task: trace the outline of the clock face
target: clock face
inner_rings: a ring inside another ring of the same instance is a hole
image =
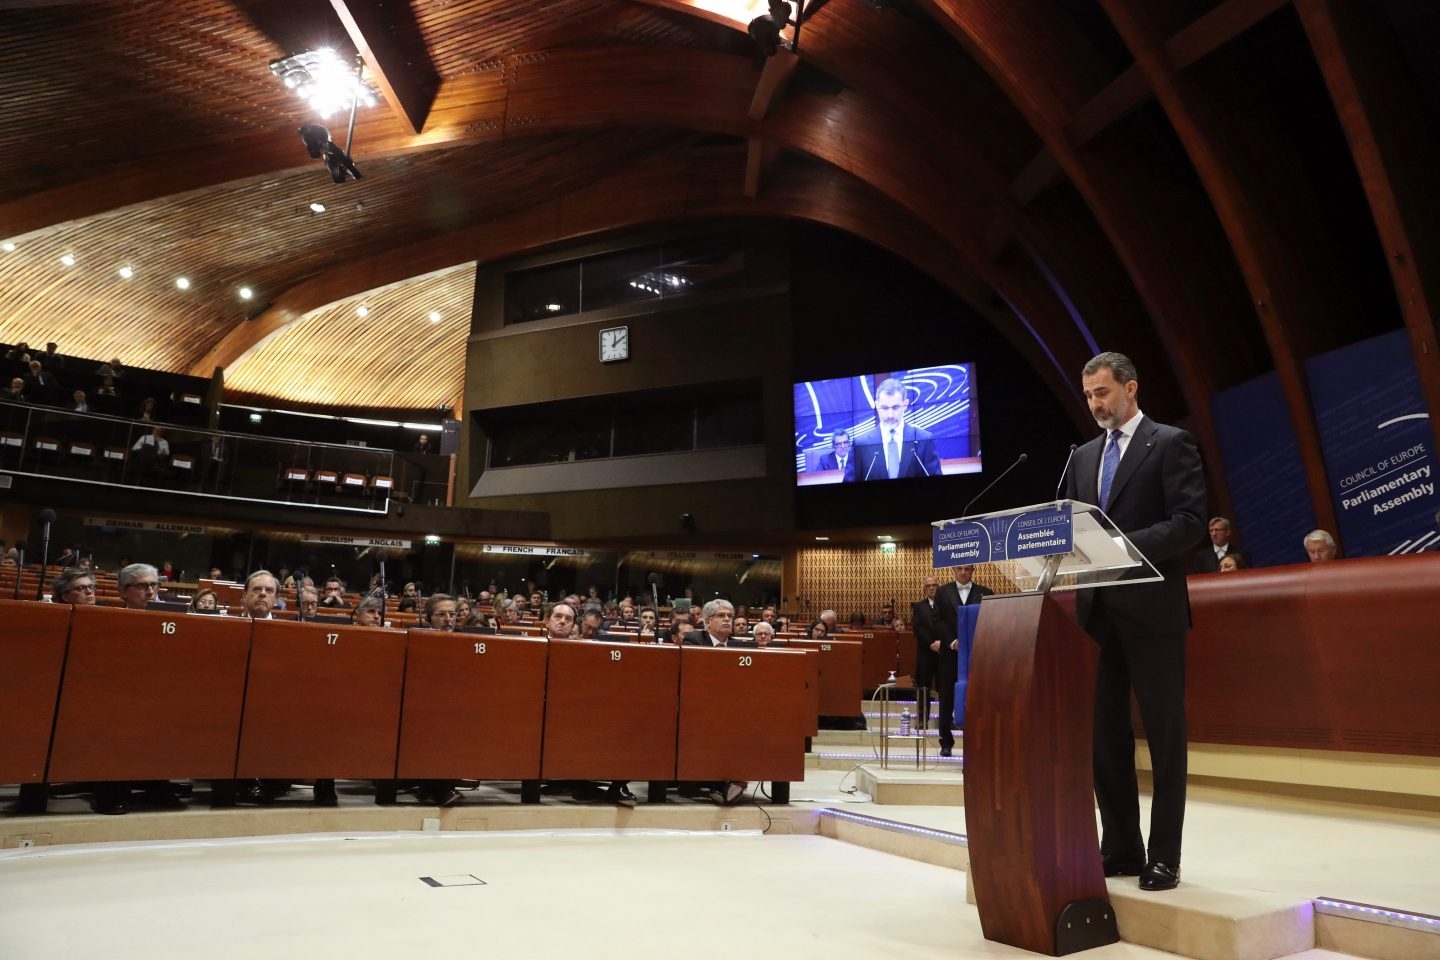
[[[601,330],[599,344],[600,361],[605,363],[628,359],[629,355],[628,326]]]

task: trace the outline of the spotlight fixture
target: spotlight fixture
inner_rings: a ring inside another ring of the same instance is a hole
[[[128,265],[124,265],[119,268],[117,272],[120,277],[124,279],[129,279],[133,277],[134,271],[132,267]]]
[[[431,323],[439,323],[443,316],[437,311],[431,311],[428,316]]]
[[[308,124],[299,128],[299,133],[310,156],[316,159],[322,159],[334,183],[344,183],[348,178],[361,179],[362,175],[349,155],[348,150],[342,150],[331,138],[327,128],[317,124]],[[353,114],[351,130],[353,135]]]
[[[77,259],[71,254],[68,253],[63,255],[59,258],[62,264],[67,267],[71,267],[75,265]]]
[[[308,205],[310,210],[317,214],[326,212],[326,208],[325,204],[318,202],[312,202]]]
[[[237,292],[240,299],[248,301],[253,298],[253,290],[249,287],[241,286]]]
[[[356,309],[357,316],[364,318],[368,316],[369,312],[368,306],[361,305]]]
[[[188,278],[181,276],[176,279],[175,284],[177,288],[183,291],[191,288],[191,282]]]
[[[345,60],[330,48],[320,48],[276,60],[269,64],[271,72],[312,106],[324,120],[355,102],[371,107],[377,102],[374,93],[361,77],[362,68],[361,59]]]
[[[12,242],[8,241],[0,245],[0,249],[7,253],[14,252],[16,249],[16,245]]]
[[[768,13],[758,16],[748,24],[748,32],[766,58],[775,56],[781,47],[790,45],[782,41],[781,36],[784,29],[790,22],[792,10],[791,4],[785,0],[770,0]]]

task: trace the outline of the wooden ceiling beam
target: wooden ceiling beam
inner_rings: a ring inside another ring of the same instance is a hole
[[[800,62],[800,58],[789,49],[781,49],[773,56],[766,58],[750,107],[749,116],[755,120],[763,120],[768,113],[773,103],[783,94]]]
[[[745,196],[754,199],[759,197],[768,178],[778,162],[781,152],[778,148],[759,137],[750,137],[747,142],[747,151],[743,190]]]
[[[1327,240],[1329,233],[1314,214],[1323,200],[1305,189],[1307,177],[1298,156],[1275,134],[1267,103],[1249,93],[1245,84],[1230,81],[1231,71],[1212,71],[1205,81],[1180,75],[1157,38],[1152,18],[1163,11],[1163,0],[1099,0],[1137,61],[1189,156],[1219,218],[1249,291],[1286,402],[1317,524],[1326,530],[1338,530],[1303,363],[1316,349],[1339,345],[1324,339],[1324,332],[1343,329],[1342,305],[1349,302],[1341,282],[1340,255]],[[1237,122],[1230,109],[1244,102],[1249,121]]]
[[[1440,167],[1440,156],[1433,141],[1419,133],[1426,110],[1402,66],[1403,58],[1392,37],[1377,26],[1372,7],[1349,0],[1295,0],[1296,8],[1349,144],[1386,257],[1410,343],[1421,391],[1428,411],[1436,450],[1440,450],[1440,343],[1435,318],[1440,312],[1440,203],[1433,188],[1433,172]]]
[[[430,58],[413,11],[408,3],[386,2],[382,0],[331,0],[332,7],[391,109],[409,132],[418,135],[422,130],[439,86],[439,77]]]
[[[1164,53],[1177,70],[1183,70],[1218,49],[1292,0],[1226,0],[1164,42]],[[1152,98],[1153,91],[1142,70],[1133,64],[1077,111],[1065,126],[1067,138],[1076,147],[1081,147]],[[1022,206],[1059,180],[1060,171],[1043,148],[1012,185],[1011,193]],[[1050,176],[1044,180],[1034,174],[1042,169]]]

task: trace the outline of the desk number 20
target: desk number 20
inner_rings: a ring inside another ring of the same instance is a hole
[[[738,666],[743,668],[753,666],[753,661],[752,656],[748,655],[740,655],[738,658]]]

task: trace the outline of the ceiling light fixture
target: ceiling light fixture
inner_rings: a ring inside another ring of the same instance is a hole
[[[132,267],[128,265],[124,265],[119,268],[117,272],[120,277],[124,279],[129,279],[133,277],[134,271]]]
[[[359,57],[349,60],[343,58],[329,47],[301,53],[273,61],[269,65],[271,72],[315,109],[322,119],[327,119],[333,114],[357,102],[371,107],[377,102],[374,93],[362,77],[362,63]]]
[[[431,323],[439,323],[443,316],[437,311],[431,311],[428,316]]]
[[[314,213],[318,214],[323,213],[327,210],[325,204],[318,202],[312,202],[308,205],[310,210]]]
[[[61,263],[65,266],[68,267],[74,266],[76,262],[76,258],[71,254],[68,253],[63,255],[59,258]]]
[[[0,245],[0,249],[7,253],[14,252],[16,249],[16,244],[7,241],[2,245]]]
[[[368,306],[361,305],[356,309],[357,316],[364,318],[368,316],[369,312]]]
[[[237,292],[240,299],[248,301],[253,298],[253,290],[247,286],[241,286]]]
[[[183,291],[191,288],[191,281],[187,278],[182,276],[176,279],[175,284],[177,288]]]

